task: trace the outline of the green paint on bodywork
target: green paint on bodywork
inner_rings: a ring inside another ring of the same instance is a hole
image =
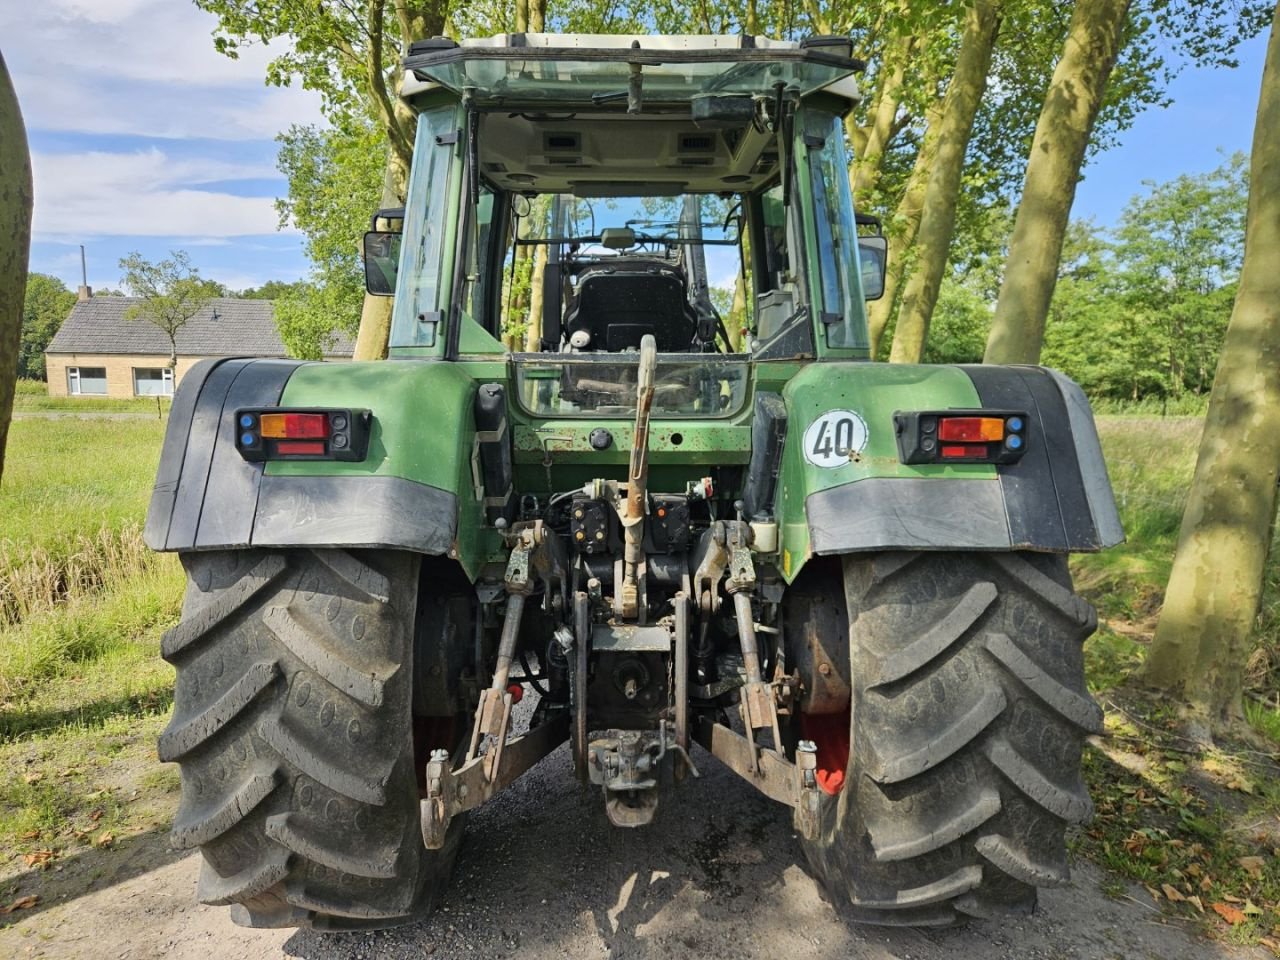
[[[289,379],[280,402],[281,406],[369,408],[374,414],[368,456],[363,462],[321,461],[272,462],[265,471],[272,476],[395,476],[454,493],[458,499],[457,536],[454,549],[468,575],[474,576],[482,563],[502,546],[496,532],[484,525],[482,508],[474,483],[471,462],[474,440],[473,405],[477,382],[464,365],[455,363],[394,360],[339,364],[310,364],[300,367]]]
[[[923,477],[997,480],[993,465],[906,465],[899,462],[893,419],[896,411],[981,407],[981,402],[970,378],[958,367],[901,365],[897,364],[823,362],[806,365],[781,391],[788,408],[788,429],[777,501],[782,559],[780,565],[788,582],[793,581],[809,555],[809,534],[804,500],[816,491],[876,477]],[[806,428],[823,413],[835,410],[850,410],[860,415],[869,430],[865,449],[843,466],[832,468],[817,467],[806,459],[802,448]]]
[[[459,498],[458,532],[453,551],[470,577],[486,563],[503,561],[504,551],[497,531],[485,524],[475,468],[474,398],[479,384],[495,382],[511,388],[511,360],[495,357],[452,362],[397,360],[366,363],[319,363],[300,366],[287,383],[280,405],[303,407],[348,406],[373,410],[374,418],[368,457],[364,462],[302,461],[269,463],[266,471],[273,476],[395,476],[452,492]],[[804,499],[816,491],[873,477],[996,479],[995,468],[987,465],[906,465],[899,463],[892,417],[895,411],[982,406],[970,379],[960,368],[827,361],[812,363],[760,363],[753,368],[754,388],[780,391],[788,407],[788,429],[777,499],[781,567],[788,582],[796,578],[810,551]],[[593,478],[625,479],[633,428],[630,419],[534,419],[511,401],[509,406],[516,494],[545,495],[579,487]],[[741,414],[722,420],[653,420],[650,437],[650,485],[653,492],[684,492],[689,481],[711,474],[716,467],[742,467],[750,462],[752,403]],[[821,468],[806,461],[802,448],[806,428],[821,414],[842,408],[858,413],[868,426],[866,449],[841,467]],[[613,443],[602,452],[589,445],[592,430],[608,429]],[[738,497],[740,490],[722,490],[721,495]]]

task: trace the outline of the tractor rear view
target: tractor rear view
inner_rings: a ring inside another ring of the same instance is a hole
[[[1079,770],[1083,739],[1101,720],[1084,684],[1081,644],[1096,626],[1093,609],[1073,592],[1066,554],[1104,549],[1123,538],[1088,405],[1073,382],[1043,367],[886,366],[869,362],[864,303],[880,290],[886,248],[876,220],[852,210],[842,119],[857,101],[857,63],[845,38],[525,36],[415,44],[401,94],[419,117],[406,207],[378,213],[365,244],[371,292],[395,293],[389,362],[338,364],[246,359],[206,361],[187,374],[175,400],[145,534],[152,548],[179,552],[190,579],[181,623],[163,638],[163,655],[177,667],[176,710],[159,750],[183,775],[174,843],[202,851],[201,902],[230,905],[237,923],[338,929],[391,925],[424,916],[442,893],[457,853],[466,816],[567,740],[578,780],[597,795],[616,828],[648,828],[657,807],[695,789],[708,752],[790,812],[813,873],[833,899],[870,924],[938,924],[1031,910],[1038,888],[1067,880],[1064,830],[1091,813]],[[538,335],[520,352],[500,339],[533,283]],[[528,720],[514,705],[536,694]]]

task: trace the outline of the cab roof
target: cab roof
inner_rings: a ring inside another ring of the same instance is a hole
[[[795,41],[774,40],[766,37],[710,35],[617,35],[521,33],[458,41],[439,38],[412,43],[406,62],[405,96],[437,83],[481,106],[568,104],[597,108],[611,102],[611,93],[624,101],[638,74],[645,103],[652,105],[687,103],[692,97],[705,94],[767,96],[783,88],[803,96],[823,88],[851,102],[859,97],[852,76],[866,66],[854,57],[848,37],[813,37]]]

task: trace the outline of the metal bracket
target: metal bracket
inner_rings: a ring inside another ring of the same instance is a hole
[[[562,710],[528,733],[499,744],[496,750],[469,760],[456,770],[452,770],[448,751],[434,750],[426,766],[426,797],[420,801],[421,830],[425,847],[434,850],[443,847],[452,818],[478,806],[508,786],[568,738],[568,715]]]
[[[816,747],[805,740],[796,752],[796,763],[792,763],[779,751],[760,747],[728,727],[704,717],[699,720],[696,735],[698,743],[769,798],[791,807],[794,812],[794,826],[805,839],[815,839],[820,828],[820,816],[823,797],[816,781]]]

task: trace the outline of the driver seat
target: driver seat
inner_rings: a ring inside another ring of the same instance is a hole
[[[586,349],[613,352],[639,348],[643,335],[654,335],[659,352],[689,352],[697,349],[698,317],[687,297],[687,286],[682,271],[676,266],[643,259],[619,260],[615,262],[590,264],[580,274],[575,295],[566,313],[565,328],[567,336],[583,330],[591,337]]]

